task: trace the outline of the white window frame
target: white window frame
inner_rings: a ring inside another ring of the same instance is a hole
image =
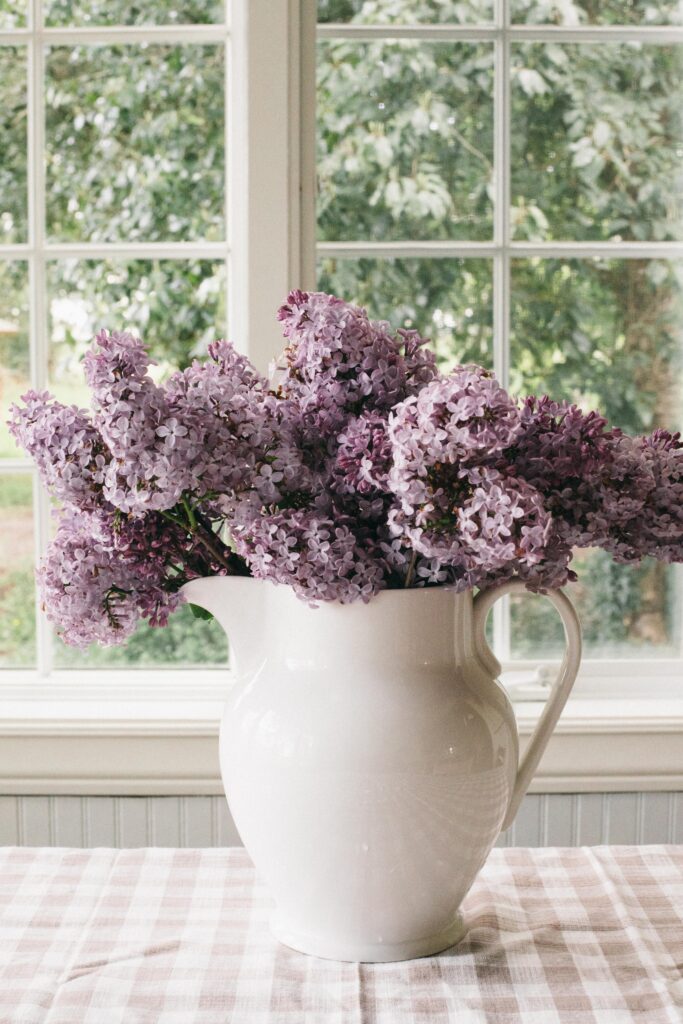
[[[45,386],[47,327],[42,286],[45,260],[57,256],[210,257],[228,260],[229,336],[241,343],[262,369],[282,345],[274,312],[290,287],[315,288],[315,0],[230,0],[231,21],[225,25],[127,29],[45,29],[39,24],[39,0],[33,0],[30,28],[0,34],[0,44],[24,41],[29,49],[31,108],[29,147],[31,190],[41,197],[42,108],[42,45],[49,42],[218,41],[227,43],[228,235],[225,243],[46,246],[42,205],[34,205],[27,245],[0,246],[0,258],[29,259],[31,266],[31,365],[33,386]],[[40,671],[5,672],[0,690],[0,793],[220,793],[216,736],[227,683],[226,670],[48,671],[45,622],[41,615]],[[681,662],[638,661],[585,663],[582,679],[560,722],[532,787],[535,792],[580,792],[639,789],[670,790],[683,787],[683,700],[680,695]],[[511,242],[502,212],[509,194],[509,174],[498,179],[494,239],[486,243],[320,244],[318,251],[345,255],[487,255],[495,261],[495,365],[504,380],[507,370],[510,259],[522,255],[683,256],[683,244],[549,245]],[[503,0],[497,0],[497,25],[456,27],[420,26],[377,30],[352,26],[319,28],[316,34],[379,37],[413,34],[425,38],[491,40],[496,48],[495,152],[500,156],[508,147],[509,90],[507,82],[511,41],[519,38],[582,41],[641,38],[657,42],[683,41],[683,29],[564,29],[508,26]],[[36,480],[36,504],[42,511],[36,535],[36,555],[41,556],[47,540],[47,502]],[[516,707],[522,740],[530,734],[541,703],[519,703]],[[0,463],[5,472],[34,472],[29,462]],[[500,610],[496,626],[499,638],[505,634]],[[531,668],[516,661],[515,670]]]

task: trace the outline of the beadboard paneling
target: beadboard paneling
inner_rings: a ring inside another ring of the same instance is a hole
[[[0,845],[94,847],[128,847],[149,846],[196,847],[241,845],[223,796],[120,797],[102,796],[41,796],[0,796]],[[499,846],[563,846],[604,844],[683,843],[683,793],[645,793],[565,794],[528,794],[511,828],[499,838]]]

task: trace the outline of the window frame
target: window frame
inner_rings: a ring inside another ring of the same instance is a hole
[[[28,153],[29,241],[0,247],[0,258],[29,261],[29,332],[32,388],[46,387],[48,333],[45,285],[45,261],[61,257],[178,258],[211,257],[227,264],[228,332],[263,371],[283,345],[273,312],[291,287],[316,288],[316,256],[475,256],[491,258],[494,269],[494,366],[504,382],[509,368],[510,268],[512,259],[529,256],[647,258],[683,258],[683,242],[643,243],[532,243],[511,241],[507,212],[510,194],[510,49],[515,41],[593,42],[635,40],[659,43],[683,42],[683,27],[545,26],[510,25],[508,0],[495,0],[495,22],[485,25],[317,26],[316,0],[227,0],[225,24],[83,28],[47,28],[42,23],[42,0],[29,0],[28,28],[0,32],[0,43],[28,46]],[[226,239],[222,242],[98,244],[46,243],[44,191],[44,46],[82,42],[219,42],[226,46]],[[504,171],[496,176],[493,239],[489,242],[316,243],[315,207],[315,95],[317,38],[487,40],[494,46],[494,164]],[[583,697],[630,697],[658,695],[668,699],[683,674],[682,658],[585,659],[575,693]],[[172,681],[173,692],[193,698],[197,678],[204,680],[212,693],[222,689],[225,669],[177,669],[99,670],[85,688],[90,695],[120,692],[122,678],[130,678],[132,689],[155,697],[161,676]],[[28,684],[35,700],[45,695],[44,683],[69,699],[73,681],[85,686],[87,676],[69,669],[51,669],[51,629],[36,599],[38,669],[3,670],[5,698],[15,701]],[[523,673],[522,681],[510,676],[510,694],[522,700],[542,699],[545,687],[534,682],[535,671],[553,662],[510,661],[509,606],[504,598],[494,608],[495,651],[505,671]],[[32,473],[34,500],[34,543],[36,560],[43,556],[48,540],[48,499],[29,460],[0,460],[0,473]],[[622,682],[619,693],[612,691],[616,680]]]

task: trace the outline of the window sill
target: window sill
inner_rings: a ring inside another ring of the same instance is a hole
[[[129,795],[214,794],[222,792],[219,770],[217,740],[223,698],[228,684],[224,669],[193,674],[191,695],[188,691],[186,673],[167,671],[140,674],[114,672],[98,673],[97,683],[73,673],[62,683],[59,673],[49,684],[27,675],[4,687],[0,710],[0,794],[108,794]],[[568,702],[531,787],[532,792],[670,791],[683,789],[683,702],[680,686],[657,688],[657,696],[643,696],[643,687],[633,684],[624,696],[584,696],[585,684]],[[528,740],[543,705],[541,701],[526,700],[514,703],[523,748]]]

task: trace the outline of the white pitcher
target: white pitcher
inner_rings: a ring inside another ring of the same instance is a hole
[[[484,639],[485,619],[495,599],[524,587],[516,580],[477,595],[436,588],[384,591],[365,604],[322,603],[311,609],[290,588],[248,578],[213,577],[191,581],[182,590],[189,601],[211,611],[229,635],[235,673],[219,735],[221,770],[229,807],[246,848],[277,902],[271,929],[281,942],[297,950],[325,958],[370,962],[394,961],[433,954],[456,943],[466,929],[458,908],[500,833],[512,822],[576,677],[581,653],[580,626],[573,606],[561,591],[547,594],[562,617],[568,646],[558,678],[520,767],[515,716],[508,697],[496,678],[501,668]]]

